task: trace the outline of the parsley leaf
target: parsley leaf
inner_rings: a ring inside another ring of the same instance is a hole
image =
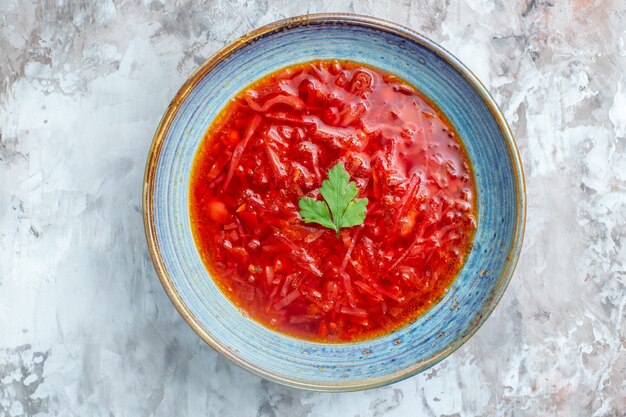
[[[317,223],[323,226],[334,230],[338,233],[340,228],[356,226],[364,222],[368,202],[368,198],[363,198],[355,199],[358,193],[355,181],[350,182],[350,176],[341,162],[331,168],[328,173],[328,179],[323,181],[320,189],[320,193],[325,201],[315,200],[309,197],[304,197],[300,198],[299,203],[300,213],[305,223]]]
[[[317,201],[311,198],[304,197],[299,200],[300,213],[306,223],[314,222],[335,230],[335,226],[333,222],[327,205],[322,201]]]

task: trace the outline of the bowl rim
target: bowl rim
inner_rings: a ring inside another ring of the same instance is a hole
[[[369,16],[347,13],[319,13],[292,17],[276,21],[251,31],[230,43],[216,52],[194,71],[178,91],[167,108],[157,128],[148,154],[143,185],[143,219],[148,248],[159,279],[166,293],[178,312],[192,329],[212,348],[239,366],[261,377],[284,385],[308,390],[334,392],[364,390],[378,387],[400,381],[424,371],[438,363],[454,352],[473,336],[491,314],[501,299],[511,279],[521,252],[526,222],[526,191],[524,173],[520,155],[510,128],[498,106],[485,87],[473,73],[452,54],[426,37],[404,26],[385,20]],[[493,295],[465,334],[445,349],[425,361],[417,363],[398,372],[380,377],[350,381],[319,382],[302,379],[289,378],[258,366],[243,359],[223,346],[207,332],[184,303],[175,288],[164,265],[156,235],[153,206],[155,182],[158,162],[163,144],[174,118],[183,102],[206,74],[231,54],[248,44],[271,33],[301,26],[326,23],[352,24],[392,33],[424,46],[442,58],[464,77],[482,98],[496,120],[507,147],[514,174],[516,201],[516,215],[513,241]]]

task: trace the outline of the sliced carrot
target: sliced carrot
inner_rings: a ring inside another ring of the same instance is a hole
[[[226,190],[232,179],[234,172],[237,167],[245,149],[249,141],[261,123],[262,117],[258,115],[255,115],[250,122],[250,124],[247,130],[243,140],[236,146],[231,157],[229,169],[225,181],[223,185],[223,190]]]
[[[353,251],[356,244],[363,229],[364,228],[360,227],[354,232],[350,245],[347,250],[343,260],[340,267],[338,274],[341,276],[343,276],[346,266],[352,252]]]
[[[300,293],[298,289],[296,289],[291,292],[284,297],[274,305],[274,309],[279,310],[285,307],[290,304],[294,301],[299,297],[300,297]]]

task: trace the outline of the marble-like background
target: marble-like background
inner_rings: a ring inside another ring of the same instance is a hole
[[[125,2],[106,0],[0,0],[0,416],[284,416],[626,416],[626,5],[625,1],[551,0],[360,0],[296,1],[198,0]],[[145,243],[140,204],[145,158],[157,123],[173,94],[197,65],[222,46],[255,27],[283,17],[323,11],[350,11],[392,20],[426,34],[462,59],[482,80],[500,104],[517,138],[527,175],[528,221],[525,243],[515,276],[501,303],[482,329],[456,353],[424,374],[391,386],[364,392],[340,394],[302,392],[264,381],[223,360],[191,331],[174,310],[156,278]]]

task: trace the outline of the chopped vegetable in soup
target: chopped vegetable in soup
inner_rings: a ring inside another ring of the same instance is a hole
[[[476,227],[476,189],[469,159],[454,128],[441,112],[410,84],[389,73],[350,61],[321,60],[288,67],[264,77],[231,99],[206,133],[195,158],[190,183],[190,209],[193,234],[204,263],[222,292],[251,318],[272,329],[300,338],[329,342],[359,341],[391,332],[415,320],[443,297],[464,264]]]

